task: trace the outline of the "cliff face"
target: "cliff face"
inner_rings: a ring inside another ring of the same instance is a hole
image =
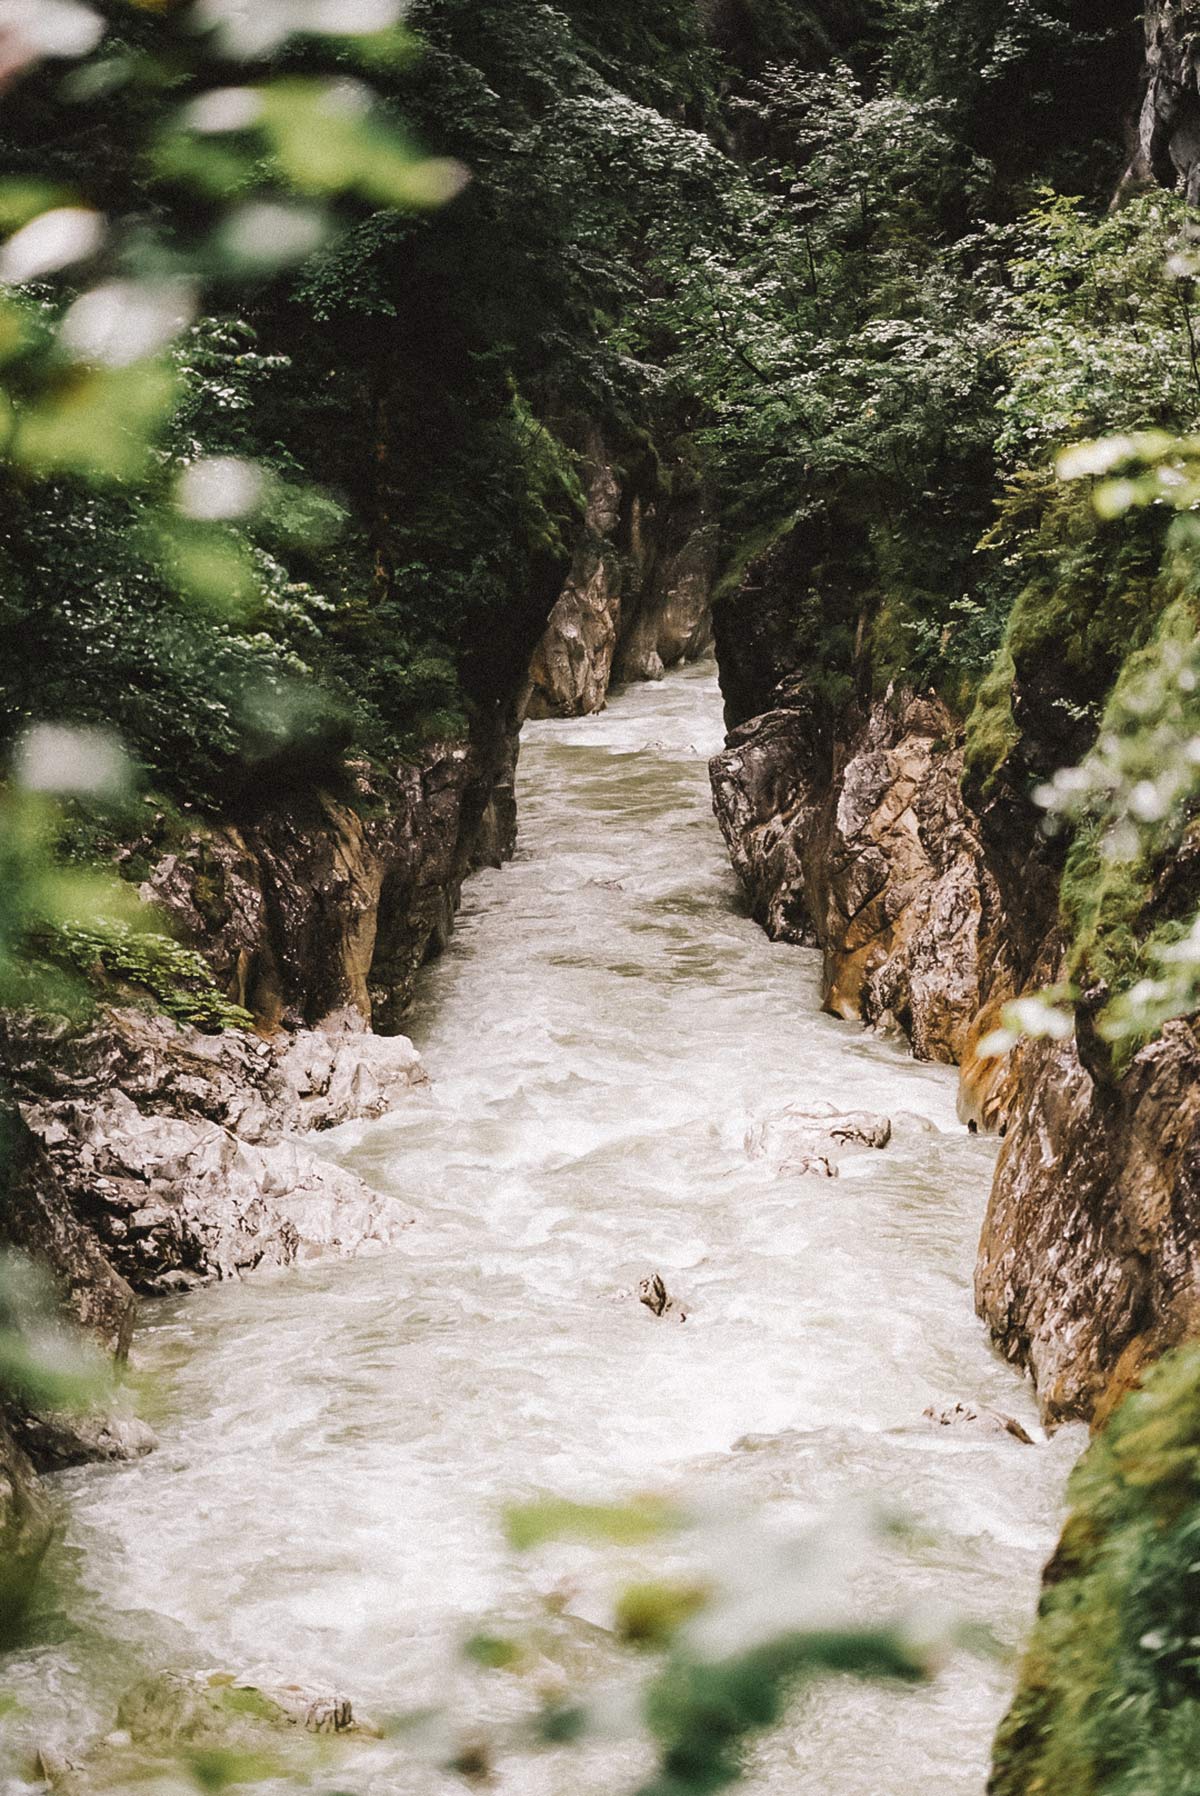
[[[716,561],[717,533],[702,486],[685,468],[674,469],[669,490],[646,492],[620,472],[598,432],[588,436],[583,465],[587,502],[585,527],[564,589],[554,607],[532,661],[525,703],[527,716],[582,716],[601,710],[614,682],[659,679],[667,667],[703,656],[712,646],[711,593]]]
[[[1191,205],[1200,203],[1200,14],[1193,0],[1147,0],[1143,16],[1145,36],[1145,75],[1144,94],[1136,126],[1131,164],[1125,178],[1126,188],[1144,185],[1182,186]]]
[[[1054,982],[1061,970],[1056,851],[1040,836],[1024,790],[1056,750],[1053,682],[1024,683],[1017,696],[1024,734],[1007,775],[983,795],[963,780],[962,727],[938,700],[898,691],[870,703],[852,695],[832,705],[801,668],[786,626],[792,568],[787,548],[766,554],[717,610],[718,649],[732,730],[712,766],[714,806],[752,912],[774,938],[815,944],[823,950],[825,1006],[839,1016],[902,1026],[918,1056],[960,1065],[960,1116],[969,1124],[1005,1134],[981,1242],[976,1305],[1006,1356],[1030,1369],[1047,1423],[1096,1414],[1150,1359],[1200,1329],[1200,1199],[1198,1192],[1200,1050],[1192,1027],[1173,1024],[1117,1078],[1081,1011],[1079,1044],[1025,1043],[1003,1058],[981,1058],[977,1049],[1013,996]]]
[[[163,851],[152,832],[129,850],[150,863],[142,891],[208,959],[222,988],[270,1029],[313,1027],[332,1018],[356,1028],[395,1029],[419,969],[447,940],[464,878],[475,865],[497,864],[511,854],[516,828],[513,789],[517,741],[516,716],[501,716],[467,742],[433,745],[418,761],[386,771],[352,762],[343,791],[303,788],[242,809],[227,821],[202,824]]]
[[[977,1306],[1005,1355],[1030,1367],[1048,1421],[1102,1415],[1151,1360],[1200,1331],[1200,1043],[1195,1026],[1180,1021],[1138,1054],[1127,1074],[1116,1084],[1095,1080],[1083,1065],[1076,1044],[1033,1043],[1022,1051],[1013,1121],[1002,1149],[980,1247],[976,1278]]]
[[[835,1015],[877,1023],[893,1017],[907,1033],[919,1058],[956,1062],[963,1056],[974,1020],[992,995],[1013,990],[997,890],[960,790],[962,751],[954,744],[955,724],[939,702],[900,693],[871,707],[824,767],[814,756],[814,712],[807,685],[801,676],[777,688],[771,709],[734,730],[711,768],[716,813],[754,912],[774,939],[817,942],[825,952],[825,1005]]]

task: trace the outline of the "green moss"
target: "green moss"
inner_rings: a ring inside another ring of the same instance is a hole
[[[1013,714],[1011,694],[1016,670],[1007,644],[1002,647],[979,687],[966,723],[965,752],[965,773],[987,794],[994,783],[996,776],[1020,738]]]
[[[713,602],[717,603],[737,592],[751,566],[765,556],[791,533],[797,522],[796,515],[781,518],[734,536],[727,556],[723,556],[722,563],[713,591]]]
[[[129,988],[175,1020],[210,1034],[253,1027],[252,1014],[227,999],[219,990],[204,957],[163,934],[135,930],[125,923],[99,921],[87,924],[63,924],[43,932],[38,945],[51,961],[82,976],[96,989],[109,992],[113,986]]]
[[[1070,1486],[1071,1513],[1047,1582],[1017,1695],[997,1739],[991,1796],[1200,1796],[1200,1657],[1196,1643],[1200,1596],[1200,1349],[1192,1347],[1168,1355],[1146,1376],[1144,1388],[1129,1395],[1079,1464]]]

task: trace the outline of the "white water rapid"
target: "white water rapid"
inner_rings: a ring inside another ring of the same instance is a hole
[[[992,1354],[971,1306],[972,1265],[994,1151],[956,1124],[953,1074],[819,1011],[817,954],[770,943],[742,913],[711,809],[705,759],[721,742],[720,703],[711,667],[625,692],[597,719],[529,726],[521,755],[521,846],[514,866],[473,879],[450,951],[425,974],[410,1025],[433,1082],[395,1115],[327,1137],[330,1152],[410,1205],[414,1221],[398,1254],[210,1289],[145,1306],[136,1344],[162,1446],[142,1463],[68,1473],[60,1482],[71,1513],[57,1596],[29,1649],[0,1668],[0,1687],[25,1705],[17,1730],[67,1746],[111,1725],[118,1693],[139,1671],[170,1665],[261,1669],[335,1686],[379,1714],[453,1697],[484,1721],[521,1706],[516,1673],[449,1672],[458,1642],[482,1621],[493,1633],[530,1622],[555,1586],[571,1678],[608,1671],[605,1552],[566,1545],[525,1561],[506,1550],[497,1519],[504,1502],[539,1492],[607,1499],[650,1488],[746,1507],[781,1529],[875,1496],[913,1517],[915,1532],[856,1586],[869,1610],[916,1598],[952,1608],[1013,1648],[1028,1625],[1078,1434],[1027,1447],[1008,1436],[921,1424],[926,1404],[990,1403],[1036,1427],[1028,1388]],[[982,1796],[991,1735],[1014,1673],[1005,1659],[959,1652],[927,1687],[831,1682],[800,1698],[783,1730],[753,1754],[747,1796]],[[743,1146],[748,1125],[798,1099],[903,1114],[890,1148],[845,1161],[840,1179],[776,1177]],[[642,1762],[621,1745],[501,1761],[500,1796],[625,1796]],[[431,1763],[412,1764],[403,1741],[364,1749],[312,1786],[371,1795],[465,1789]],[[628,1292],[656,1270],[689,1314],[656,1318]]]

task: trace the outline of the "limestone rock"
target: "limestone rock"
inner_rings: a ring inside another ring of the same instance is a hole
[[[114,1280],[124,1293],[163,1291],[208,1278],[225,1278],[314,1256],[379,1251],[396,1243],[411,1219],[406,1207],[321,1157],[299,1135],[356,1117],[374,1117],[397,1105],[426,1077],[409,1041],[357,1032],[301,1034],[268,1042],[232,1033],[213,1038],[141,1012],[110,1012],[92,1030],[53,1039],[33,1020],[8,1019],[7,1058],[25,1125],[36,1146],[30,1206],[49,1221],[39,1250],[68,1285],[76,1274],[86,1296],[94,1277],[103,1291]],[[66,1244],[90,1243],[82,1272],[49,1238],[51,1221]],[[128,1345],[128,1306],[118,1329],[95,1329],[112,1351]],[[89,1302],[74,1304],[79,1320],[89,1324]]]
[[[1200,1036],[1195,1025],[1177,1022],[1138,1054],[1119,1084],[1102,1086],[1085,1069],[1075,1044],[1031,1043],[1022,1056],[1015,1113],[1000,1155],[981,1242],[976,1277],[976,1306],[1006,1357],[1029,1368],[1046,1422],[1091,1418],[1112,1387],[1124,1388],[1163,1350],[1200,1332]]]
[[[873,1021],[897,1018],[919,1058],[957,1062],[976,1016],[996,988],[1011,994],[998,897],[960,788],[963,757],[953,743],[954,723],[938,701],[902,695],[876,705],[831,767],[825,761],[816,704],[803,679],[781,686],[773,709],[733,731],[711,767],[715,809],[753,913],[775,939],[814,941],[824,949],[825,1006],[836,1015]]]
[[[582,460],[587,499],[584,536],[578,546],[563,590],[554,607],[532,661],[525,703],[526,714],[535,718],[579,716],[601,711],[614,681],[658,680],[669,666],[704,656],[712,647],[711,594],[716,571],[718,535],[701,482],[681,468],[671,470],[668,492],[655,483],[649,492],[640,491],[636,479],[624,486],[602,437],[594,429],[587,434]]]
[[[514,702],[481,706],[469,740],[430,743],[419,759],[386,770],[359,760],[349,764],[344,790],[299,785],[247,803],[219,824],[197,820],[183,836],[166,817],[149,818],[146,833],[123,852],[150,867],[140,889],[207,958],[222,989],[271,1029],[321,1026],[331,1016],[353,1013],[359,1027],[395,1028],[421,966],[446,943],[465,875],[477,864],[497,864],[511,854],[515,840],[514,772],[520,719]]]
[[[641,1279],[638,1286],[638,1300],[657,1317],[671,1314],[681,1321],[687,1321],[687,1314],[670,1295],[660,1274],[655,1273]]]
[[[616,660],[616,677],[622,680],[656,680],[669,667],[703,658],[713,647],[712,592],[717,566],[718,531],[708,516],[704,490],[700,489],[666,507],[661,532],[663,540],[649,570],[627,600]]]
[[[836,1179],[841,1158],[847,1154],[886,1148],[891,1139],[892,1127],[888,1118],[867,1112],[840,1112],[832,1105],[816,1104],[809,1106],[794,1105],[775,1116],[760,1120],[747,1131],[744,1144],[751,1159],[768,1159],[778,1174],[796,1176],[809,1174]]]
[[[64,1412],[42,1416],[14,1414],[11,1423],[13,1432],[36,1465],[43,1470],[57,1470],[84,1463],[117,1462],[139,1458],[154,1450],[158,1443],[154,1430],[135,1416],[121,1412],[90,1411],[82,1414]]]
[[[553,608],[531,665],[525,713],[536,718],[586,715],[602,710],[608,692],[620,629],[622,570],[612,539],[621,513],[621,486],[597,432],[591,434],[585,466],[587,500],[584,537],[577,549],[564,590]]]

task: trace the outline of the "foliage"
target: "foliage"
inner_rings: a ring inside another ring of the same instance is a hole
[[[657,1766],[636,1796],[701,1796],[739,1783],[754,1736],[778,1722],[805,1682],[832,1674],[916,1680],[928,1674],[934,1655],[954,1642],[954,1631],[921,1641],[904,1616],[865,1622],[856,1619],[841,1585],[851,1569],[878,1547],[882,1520],[865,1512],[845,1516],[796,1539],[775,1534],[751,1514],[708,1516],[662,1500],[639,1496],[626,1503],[586,1504],[548,1498],[512,1509],[506,1518],[510,1544],[523,1553],[563,1538],[630,1551],[649,1545],[680,1563],[680,1570],[627,1582],[614,1593],[613,1612],[619,1636],[640,1651],[638,1659],[625,1665],[617,1683],[539,1708],[527,1734],[502,1742],[474,1737],[472,1763],[490,1769],[506,1749],[576,1744],[595,1732],[639,1737],[653,1748]],[[513,1676],[538,1657],[536,1644],[484,1629],[465,1642],[464,1657],[490,1676]],[[839,1589],[832,1602],[824,1587],[831,1580]]]
[[[127,923],[95,918],[86,923],[70,922],[35,938],[35,944],[50,960],[62,963],[101,987],[133,988],[149,997],[167,1016],[210,1034],[254,1025],[251,1014],[222,995],[203,956],[154,930],[138,929]]]

